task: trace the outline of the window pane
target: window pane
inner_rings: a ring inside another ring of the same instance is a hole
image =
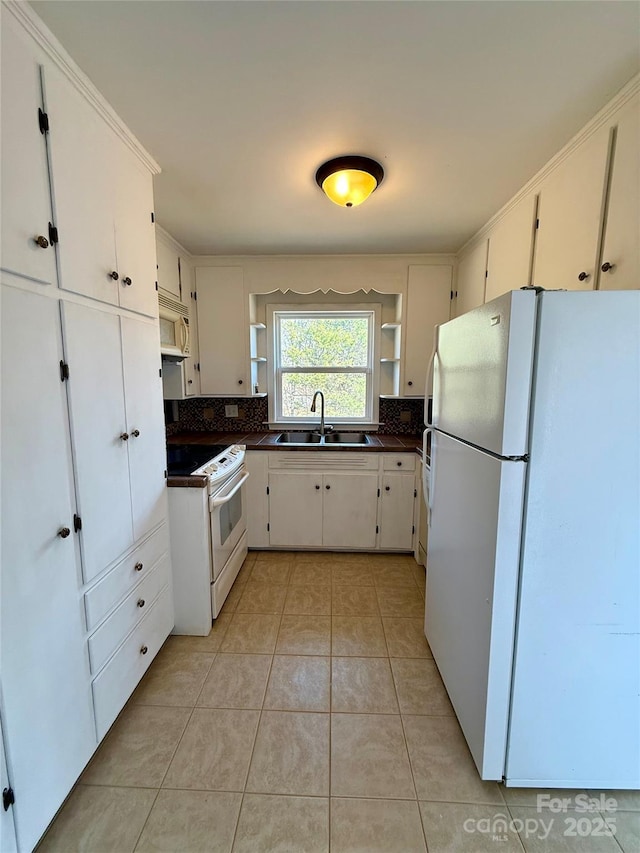
[[[312,374],[284,373],[282,377],[282,416],[287,417],[297,417],[307,419],[320,418],[320,402],[319,398],[315,417],[309,410],[315,390],[323,391],[325,398],[325,418],[364,418],[366,414],[366,375],[362,373],[356,374]]]
[[[281,365],[285,367],[339,367],[368,366],[368,331],[369,325],[367,317],[309,318],[296,318],[280,317],[280,343]]]

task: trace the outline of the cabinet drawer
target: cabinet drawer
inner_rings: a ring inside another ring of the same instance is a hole
[[[385,454],[383,458],[383,471],[392,470],[415,471],[416,458],[415,453],[403,453],[399,454]]]
[[[92,684],[93,696],[98,740],[102,739],[142,677],[173,627],[173,609],[170,587],[166,586],[144,619],[136,627]],[[146,654],[142,653],[142,648],[146,648]]]
[[[85,594],[85,604],[87,628],[90,632],[118,602],[127,594],[134,584],[138,583],[148,571],[169,548],[168,529],[164,523],[162,526],[112,569],[103,580]]]
[[[143,619],[163,587],[169,584],[169,555],[166,553],[155,566],[88,640],[91,669],[92,673],[96,674],[137,623]]]

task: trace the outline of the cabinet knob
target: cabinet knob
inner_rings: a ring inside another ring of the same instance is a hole
[[[148,651],[148,647],[145,645],[143,645],[140,650],[140,652],[142,655],[146,655]]]
[[[590,277],[588,272],[582,271],[578,276],[578,280],[582,282],[586,280]]]
[[[34,237],[34,241],[40,248],[45,249],[49,247],[49,242],[46,237],[42,235],[37,235],[39,236]]]
[[[142,571],[143,567],[143,563],[141,562],[137,562],[134,567],[135,571],[139,572]]]
[[[388,486],[385,486],[385,491],[389,492],[390,490],[390,486],[386,485]]]
[[[327,485],[325,486],[326,490],[330,490],[331,486],[330,488],[330,485]]]
[[[402,461],[397,461],[397,463],[396,463],[398,467],[402,467]]]
[[[241,385],[243,384],[243,380],[241,378],[239,381],[238,379],[238,384]]]
[[[131,433],[131,436],[136,438],[140,436],[140,432],[138,429],[134,429]]]
[[[124,432],[120,434],[120,439],[123,441],[127,441],[129,438],[129,434],[126,432]]]
[[[608,262],[604,262],[601,267],[601,271],[606,273],[607,272],[611,271],[615,268],[615,264]]]
[[[320,485],[315,485],[315,489],[318,490],[320,489]]]
[[[122,279],[122,281],[123,285],[130,286],[132,285],[132,281],[130,277],[126,277]]]
[[[413,384],[413,382],[411,381],[409,381],[407,382],[408,386],[412,386]]]
[[[65,539],[70,535],[70,528],[66,527],[62,527],[58,532],[57,534],[60,538]]]
[[[190,385],[194,384],[193,383],[193,380],[189,379],[187,384]]]
[[[137,602],[137,606],[140,608],[144,607],[145,603],[145,600],[141,598]]]
[[[110,272],[108,277],[115,281],[119,281],[119,275],[117,271],[114,270]]]

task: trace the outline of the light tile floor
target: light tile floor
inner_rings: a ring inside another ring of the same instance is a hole
[[[628,792],[617,795],[620,810],[604,819],[599,815],[537,813],[536,791],[507,789],[480,781],[423,634],[424,571],[411,557],[329,553],[251,552],[208,638],[170,637],[55,820],[39,848],[42,853],[157,851],[235,853],[459,853],[495,851],[538,853],[636,853],[640,848],[640,795]],[[617,835],[606,834],[614,818]]]

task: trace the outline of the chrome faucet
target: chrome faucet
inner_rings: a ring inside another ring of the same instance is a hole
[[[326,431],[331,431],[334,427],[330,425],[325,426],[325,401],[323,391],[316,391],[313,396],[312,403],[310,409],[311,412],[316,413],[316,399],[319,395],[321,399],[320,431],[320,436],[324,436]]]

